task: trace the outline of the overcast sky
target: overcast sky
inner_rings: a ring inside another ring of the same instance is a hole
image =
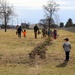
[[[18,15],[18,19],[16,18],[15,24],[16,23],[20,23],[19,24],[22,22],[26,22],[24,21],[32,23],[38,23],[40,19],[44,18],[44,11],[42,6],[48,4],[46,3],[50,0],[8,0],[8,2],[12,4],[14,6],[15,10],[15,11]],[[66,23],[69,18],[72,18],[74,24],[75,22],[75,0],[54,0],[58,5],[59,3],[59,9],[60,7],[59,11],[55,14],[59,14],[57,15],[55,15],[55,22],[58,23],[62,22]],[[18,22],[16,21],[18,20]]]

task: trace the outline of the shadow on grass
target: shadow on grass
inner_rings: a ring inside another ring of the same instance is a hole
[[[64,62],[56,66],[57,67],[66,67],[68,63],[68,61],[64,61]]]

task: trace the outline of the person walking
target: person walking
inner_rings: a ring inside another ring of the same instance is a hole
[[[26,30],[25,31],[24,29],[23,34],[26,39]]]
[[[21,38],[21,35],[22,29],[20,25],[19,28],[17,30],[18,37]]]
[[[53,33],[54,40],[55,39],[57,38],[57,30],[54,30]]]
[[[66,41],[64,42],[63,46],[65,53],[65,57],[66,55],[65,60],[65,61],[69,61],[69,55],[70,53],[71,45],[68,38],[63,39]]]
[[[34,27],[34,33],[35,39],[37,39],[37,35],[39,31],[39,29],[37,25],[37,23]]]
[[[42,30],[42,36],[45,37],[46,37],[47,33],[47,31],[44,27]]]
[[[26,30],[23,31],[23,35],[26,39]]]

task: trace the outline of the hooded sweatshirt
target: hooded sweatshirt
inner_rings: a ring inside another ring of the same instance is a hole
[[[63,47],[65,52],[70,52],[71,46],[70,42],[64,42]]]

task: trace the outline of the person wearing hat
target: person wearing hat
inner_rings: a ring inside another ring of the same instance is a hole
[[[68,38],[65,38],[64,41],[65,41],[63,45],[63,46],[65,53],[65,57],[66,55],[65,60],[66,61],[70,60],[69,59],[69,57],[71,46],[71,45]]]

